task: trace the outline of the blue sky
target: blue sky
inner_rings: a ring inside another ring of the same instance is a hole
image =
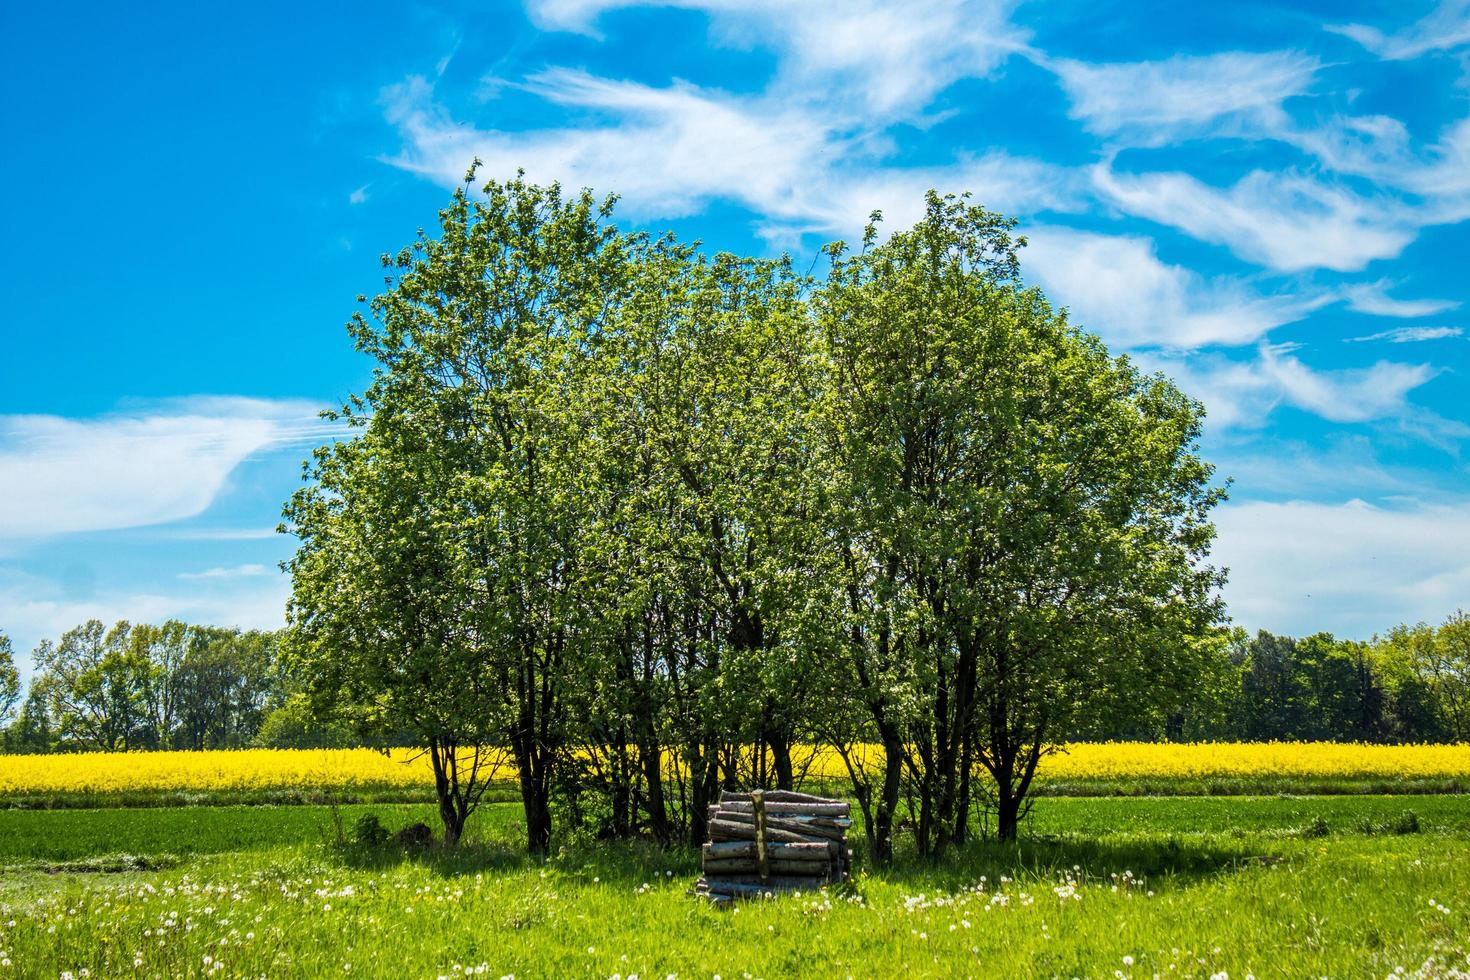
[[[309,448],[330,434],[314,413],[364,386],[370,369],[342,330],[356,295],[382,283],[376,257],[411,240],[477,154],[494,176],[514,172],[622,194],[621,221],[699,238],[711,247],[809,258],[830,237],[852,238],[875,207],[895,226],[915,216],[926,188],[963,191],[1022,220],[1025,274],[1115,347],[1174,377],[1209,408],[1205,451],[1236,483],[1219,516],[1218,560],[1233,569],[1227,597],[1241,626],[1365,637],[1405,620],[1439,619],[1470,599],[1470,63],[1470,1],[1418,3],[869,2],[530,0],[523,4],[20,5],[8,11],[0,38],[3,127],[0,161],[4,346],[0,350],[0,625],[22,651],[88,616],[279,626],[288,585],[275,568],[292,544],[272,531]]]

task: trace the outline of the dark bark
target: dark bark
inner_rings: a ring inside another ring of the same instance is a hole
[[[543,855],[549,852],[552,833],[552,820],[548,795],[544,792],[523,798],[527,827],[529,852],[536,855]]]
[[[470,808],[470,802],[460,781],[457,762],[457,744],[434,740],[430,744],[430,753],[439,812],[444,830],[444,844],[450,847],[456,846],[461,838]]]
[[[609,778],[610,830],[613,836],[619,839],[631,837],[633,800],[631,769],[627,757],[625,731],[621,726],[614,731]]]
[[[667,846],[671,841],[672,837],[662,777],[662,753],[656,742],[651,737],[639,744],[639,751],[647,793],[645,807],[648,816],[650,833],[660,845]]]
[[[701,847],[707,837],[709,804],[717,800],[720,788],[720,745],[694,748],[696,764],[691,767],[689,839],[690,846]]]
[[[903,746],[895,731],[891,729],[883,734],[884,758],[884,777],[880,795],[874,815],[874,824],[871,837],[874,860],[880,864],[891,863],[893,856],[893,829],[899,801],[901,772],[903,765]]]
[[[791,744],[785,732],[773,732],[770,743],[776,777],[776,788],[784,790],[794,790],[794,769],[791,754]]]
[[[549,852],[552,828],[550,805],[551,776],[551,748],[539,737],[544,725],[535,724],[534,712],[523,706],[522,723],[512,732],[511,743],[518,771],[519,785],[528,834],[527,841],[528,851],[534,855],[543,855]]]
[[[997,792],[997,837],[1003,841],[1014,841],[1018,838],[1021,797],[1015,794],[1008,789],[1002,788]]]
[[[962,845],[967,842],[969,835],[969,820],[972,797],[971,779],[973,766],[972,735],[968,725],[962,734],[962,741],[960,757],[960,779],[955,817],[951,838],[956,845]]]

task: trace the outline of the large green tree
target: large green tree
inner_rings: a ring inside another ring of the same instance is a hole
[[[0,727],[8,723],[21,699],[22,691],[18,669],[15,664],[11,639],[4,633],[0,631]]]
[[[109,751],[122,751],[149,747],[151,731],[148,724],[145,696],[150,670],[149,662],[130,644],[131,625],[123,620],[109,629],[102,622],[94,619],[65,632],[56,644],[44,639],[32,655],[38,675],[35,686],[55,723],[57,738],[73,747]]]
[[[288,661],[320,718],[350,723],[370,745],[402,732],[426,749],[433,769],[445,841],[457,843],[493,772],[501,716],[499,692],[490,689],[485,655],[470,624],[456,529],[460,519],[448,499],[442,463],[425,448],[419,420],[384,409],[358,437],[318,449],[311,468],[312,483],[298,492],[287,509],[287,525],[301,541],[289,565],[293,583],[285,642]]]
[[[1038,291],[1022,287],[1011,222],[957,198],[930,194],[922,220],[880,243],[873,225],[857,254],[834,247],[831,274],[815,299],[831,371],[825,414],[841,495],[833,531],[847,598],[845,657],[853,693],[866,704],[884,749],[885,772],[873,815],[876,853],[885,856],[902,773],[915,797],[919,849],[937,852],[966,833],[972,772],[985,774],[1001,838],[1014,837],[1038,763],[1081,717],[1166,712],[1186,693],[1221,614],[1217,573],[1203,562],[1214,533],[1207,512],[1221,497],[1195,447],[1203,411],[1162,376],[1145,375],[1052,309]]]
[[[1470,614],[1458,609],[1437,628],[1423,623],[1395,627],[1379,645],[1380,653],[1386,660],[1402,666],[1428,701],[1444,736],[1452,740],[1470,740]]]
[[[292,641],[299,664],[321,692],[336,684],[426,740],[434,761],[447,837],[455,839],[474,800],[483,751],[502,744],[515,762],[532,852],[545,852],[551,837],[551,791],[569,741],[575,665],[589,634],[583,595],[585,530],[596,503],[584,480],[587,458],[596,451],[581,387],[590,350],[626,295],[628,240],[606,223],[613,202],[531,185],[519,178],[474,190],[474,170],[440,215],[439,230],[385,261],[389,288],[350,324],[357,346],[378,361],[374,383],[343,412],[363,434],[318,453],[312,480],[287,509],[289,526],[303,541],[293,562]],[[466,747],[472,760],[467,782],[456,761]]]
[[[681,773],[683,828],[692,840],[704,839],[706,810],[723,780],[791,786],[795,778],[791,749],[800,731],[806,660],[801,645],[809,556],[816,541],[811,496],[814,446],[807,433],[812,377],[811,331],[801,294],[803,284],[784,261],[750,260],[724,254],[705,259],[667,239],[646,244],[629,268],[630,293],[615,328],[600,339],[595,383],[588,386],[599,428],[597,463],[588,471],[603,503],[595,537],[604,583],[598,592],[606,631],[598,690],[611,719],[588,730],[588,754],[610,750],[609,771],[640,774],[650,828],[660,840],[670,837],[660,762],[669,748]],[[614,764],[625,746],[636,748],[637,766]],[[628,793],[615,787],[614,816]]]

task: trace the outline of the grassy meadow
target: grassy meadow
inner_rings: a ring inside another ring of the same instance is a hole
[[[1470,800],[1463,796],[1056,797],[1039,800],[1019,845],[978,842],[934,865],[904,854],[887,870],[868,866],[857,834],[859,876],[851,887],[714,910],[685,894],[699,869],[696,852],[572,838],[547,862],[524,857],[518,806],[496,802],[472,818],[467,841],[457,853],[338,843],[360,816],[372,812],[391,830],[434,815],[427,804],[0,810],[0,976],[148,976],[599,977],[966,976],[1160,977],[1389,976],[1464,977],[1470,968]]]

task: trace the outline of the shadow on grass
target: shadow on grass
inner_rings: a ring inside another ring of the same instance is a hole
[[[901,850],[892,864],[880,868],[866,858],[861,836],[852,840],[858,872],[869,880],[886,882],[910,891],[953,891],[978,883],[983,877],[993,885],[1002,878],[1055,881],[1069,875],[1079,880],[1106,881],[1128,874],[1134,881],[1191,883],[1280,859],[1262,851],[1260,843],[1219,838],[1180,838],[1162,835],[1121,839],[1080,835],[1036,836],[1009,843],[983,839],[950,849],[941,861]],[[650,841],[602,841],[572,838],[544,858],[526,854],[524,842],[503,825],[492,829],[492,836],[470,836],[457,847],[405,847],[395,844],[338,846],[335,850],[343,864],[358,870],[383,870],[410,862],[444,877],[554,870],[563,878],[631,887],[654,880],[691,880],[700,874],[700,851],[686,846],[662,848]]]
[[[32,860],[0,866],[0,876],[10,873],[79,874],[119,874],[135,872],[166,870],[182,864],[183,859],[176,855],[168,854],[138,855],[123,853],[117,853],[88,858],[62,861]]]
[[[875,867],[858,856],[856,864],[873,878],[911,889],[934,888],[953,890],[977,883],[983,877],[992,884],[1004,876],[1014,879],[1055,880],[1069,876],[1093,881],[1127,877],[1150,882],[1171,881],[1186,883],[1211,878],[1279,859],[1240,842],[1181,840],[1173,837],[1117,839],[1064,835],[1053,837],[1031,837],[1016,842],[976,841],[950,849],[942,859],[923,858],[913,853],[900,853],[888,867]]]
[[[473,817],[463,840],[455,847],[445,847],[440,839],[426,845],[406,846],[390,839],[380,843],[330,843],[327,848],[345,866],[358,870],[381,871],[410,863],[444,877],[554,870],[564,878],[635,886],[656,878],[691,878],[700,874],[700,851],[685,846],[661,847],[651,840],[604,841],[577,834],[566,835],[546,856],[527,853],[523,826],[501,820],[487,820],[477,824]]]

